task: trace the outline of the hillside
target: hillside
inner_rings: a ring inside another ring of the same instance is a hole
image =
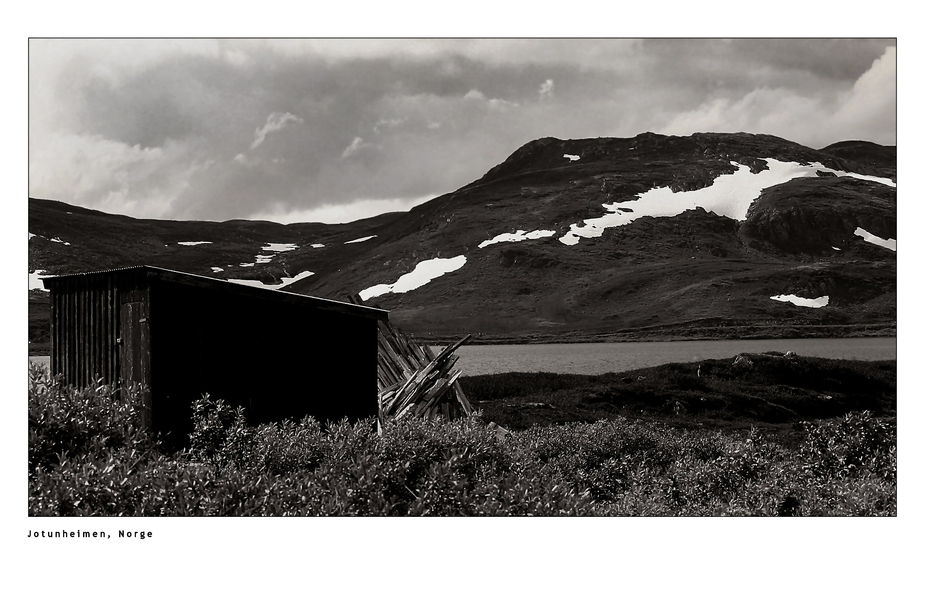
[[[30,272],[67,273],[145,264],[338,299],[359,294],[367,304],[390,310],[393,321],[422,338],[438,341],[471,332],[475,341],[551,341],[743,337],[895,335],[896,311],[896,216],[895,149],[862,142],[842,142],[817,151],[773,136],[742,134],[697,134],[681,138],[648,133],[634,137],[567,140],[544,138],[526,144],[475,182],[406,211],[345,224],[134,220],[51,201],[30,199]]]
[[[512,429],[580,422],[590,422],[620,417],[660,423],[692,430],[715,430],[747,432],[756,426],[784,442],[799,441],[802,428],[799,422],[833,419],[852,412],[867,412],[890,421],[896,420],[896,361],[831,360],[811,357],[777,355],[780,351],[763,354],[741,354],[733,358],[705,360],[693,363],[674,363],[623,372],[589,376],[585,375],[545,373],[515,373],[461,377],[461,384],[474,407],[481,410],[484,419]]]

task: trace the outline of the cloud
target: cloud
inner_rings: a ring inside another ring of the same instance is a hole
[[[396,128],[406,122],[408,118],[404,117],[400,118],[382,119],[377,121],[373,128],[374,133],[381,133],[385,129],[392,129]]]
[[[374,145],[366,142],[360,137],[354,137],[352,141],[342,153],[340,158],[345,159],[351,157],[362,149],[374,147]]]
[[[263,128],[255,130],[255,139],[249,148],[254,149],[263,143],[268,134],[285,128],[291,122],[300,123],[304,123],[303,119],[288,112],[284,113],[273,112],[268,116],[267,121]]]
[[[160,217],[170,212],[173,201],[184,190],[193,174],[212,163],[197,160],[186,146],[172,141],[163,147],[144,148],[139,145],[132,146],[98,136],[71,134],[53,134],[48,141],[30,147],[29,194],[36,197],[58,199],[103,210],[124,213],[137,217]]]
[[[658,129],[661,133],[683,135],[705,131],[767,133],[818,148],[840,140],[862,139],[888,145],[896,144],[896,47],[888,47],[848,90],[813,93],[786,87],[762,87],[751,90],[738,97],[723,96],[712,98],[695,107],[672,116],[666,124]]]
[[[851,130],[852,137],[847,139],[866,139],[885,144],[895,144],[897,92],[896,47],[889,47],[855,83],[850,92],[846,93],[832,119],[832,127]]]
[[[678,114],[661,132],[674,135],[686,135],[697,132],[737,132],[742,131],[773,134],[796,140],[793,136],[808,128],[806,117],[819,109],[819,101],[815,99],[796,95],[785,89],[758,88],[737,99],[715,98],[692,110]]]
[[[135,216],[218,220],[254,217],[266,212],[311,212],[341,204],[444,194],[473,181],[525,143],[540,137],[627,137],[646,131],[683,134],[717,129],[771,133],[817,147],[848,138],[895,143],[895,42],[879,40],[550,39],[144,40],[109,40],[29,40],[29,115],[30,193]],[[306,133],[278,132],[300,124]]]
[[[332,224],[343,223],[374,216],[385,213],[406,211],[430,200],[437,196],[426,196],[414,198],[365,199],[339,204],[327,204],[309,209],[287,210],[279,206],[256,212],[253,218],[264,220],[270,220],[286,224],[310,221]]]
[[[485,94],[475,89],[472,89],[465,94],[463,98],[465,100],[482,102],[492,109],[506,109],[518,107],[518,103],[498,98],[487,98]]]
[[[555,85],[553,79],[548,79],[540,85],[539,92],[540,99],[552,97],[554,90]]]
[[[458,58],[494,67],[544,65],[553,64],[579,68],[619,70],[625,67],[628,60],[637,53],[641,41],[632,39],[497,39],[292,39],[270,40],[266,45],[291,57],[302,57],[307,54],[320,56],[331,63],[382,58],[407,60],[420,62],[441,61],[447,58]],[[442,62],[451,72],[454,66],[447,62]]]

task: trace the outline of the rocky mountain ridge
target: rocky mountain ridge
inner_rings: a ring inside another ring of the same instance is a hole
[[[438,341],[472,333],[475,341],[543,341],[863,335],[896,334],[896,247],[882,241],[896,238],[895,148],[862,142],[841,142],[818,151],[774,136],[743,134],[694,134],[686,138],[647,133],[635,137],[568,140],[544,138],[527,143],[472,183],[406,211],[340,225],[136,220],[43,200],[30,200],[30,272],[69,273],[144,264],[338,299],[365,294],[366,304],[389,309],[394,322],[422,338]],[[822,307],[799,306],[773,296],[828,300]]]

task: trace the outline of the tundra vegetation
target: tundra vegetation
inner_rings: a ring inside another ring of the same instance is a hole
[[[789,434],[740,425],[673,424],[665,417],[650,417],[636,405],[636,416],[613,413],[595,421],[537,421],[500,434],[481,414],[458,420],[406,420],[386,425],[379,435],[375,420],[321,424],[312,418],[261,425],[248,424],[245,412],[205,395],[193,404],[194,427],[187,448],[168,452],[156,437],[141,429],[137,390],[116,391],[103,383],[80,389],[56,384],[42,367],[31,366],[29,384],[29,514],[35,516],[667,516],[757,515],[766,516],[895,516],[897,512],[895,397],[891,412],[856,409],[867,401],[837,408],[835,417],[798,420],[786,416]],[[542,400],[524,401],[524,393],[502,393],[505,389],[559,392],[558,405],[571,396],[577,410],[588,391],[617,402],[622,395],[614,389],[588,388],[590,377],[507,377],[490,386],[487,378],[469,382],[474,404],[482,397],[545,413],[557,405]],[[707,377],[696,380],[677,369],[658,373],[667,392],[684,385],[707,395],[701,403],[713,405]],[[865,387],[872,390],[888,371],[859,363],[856,371],[872,375]],[[643,382],[626,383],[618,376],[609,378],[627,387],[627,402],[642,396]],[[849,371],[850,362],[841,362],[829,374]],[[826,400],[844,401],[837,391]],[[727,412],[743,404],[734,400]]]

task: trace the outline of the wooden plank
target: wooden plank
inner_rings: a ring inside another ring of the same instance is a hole
[[[459,358],[453,353],[470,337],[468,336],[436,353],[428,346],[421,346],[390,323],[379,321],[379,359],[380,417],[387,419],[392,416],[398,418],[409,414],[421,417],[433,417],[439,413],[450,419],[472,412],[456,380],[462,372],[453,368]],[[401,384],[386,386],[386,382],[400,380]]]

